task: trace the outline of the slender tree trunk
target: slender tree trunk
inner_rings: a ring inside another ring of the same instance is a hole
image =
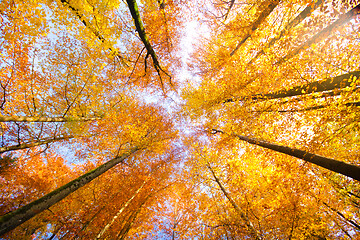
[[[253,238],[254,239],[258,240],[260,239],[256,230],[253,226],[253,225],[249,219],[236,203],[232,198],[228,192],[226,190],[221,183],[219,179],[216,175],[214,171],[211,167],[209,163],[208,162],[207,166],[215,180],[219,186],[221,190],[226,197],[229,201],[240,217],[244,222],[250,234]]]
[[[278,0],[273,0],[271,1],[264,1],[262,5],[259,7],[264,8],[264,9],[256,20],[252,23],[251,27],[245,35],[238,43],[234,50],[230,53],[230,56],[233,56],[236,52],[257,29],[262,22],[266,19],[266,17],[270,15],[274,8],[278,5],[280,1]]]
[[[136,0],[126,0],[133,19],[135,26],[140,38],[145,46],[146,49],[148,53],[151,56],[155,66],[160,66],[158,59],[152,46],[151,45],[149,40],[146,34],[145,29],[141,20],[140,14],[138,10],[138,6],[137,5]]]
[[[121,231],[119,235],[118,239],[122,240],[125,239],[125,238],[132,226],[135,221],[138,214],[140,213],[141,209],[141,208],[143,204],[137,209],[137,211],[133,213],[132,213],[129,219],[122,230]]]
[[[322,203],[330,209],[335,212],[341,217],[349,224],[356,228],[358,232],[360,229],[360,225],[358,224],[354,221],[350,219],[349,219],[341,213],[341,212],[334,208],[330,206],[326,203],[323,201],[321,201]]]
[[[277,40],[281,39],[282,36],[292,28],[297,25],[301,22],[307,17],[311,15],[312,12],[316,9],[322,4],[323,4],[324,0],[318,0],[314,3],[309,3],[307,7],[294,19],[287,25],[285,27],[280,33],[279,35],[271,39],[263,49],[264,49],[271,47]],[[265,53],[264,50],[260,50],[256,55],[247,65],[249,65],[253,63],[257,58]]]
[[[301,159],[332,171],[354,179],[360,181],[360,167],[358,166],[333,159],[310,153],[305,151],[276,144],[240,135],[234,134],[229,135],[236,137],[241,140],[259,146],[292,156]],[[220,133],[224,133],[223,131],[214,129],[212,131],[213,134]]]
[[[113,159],[90,171],[85,174],[42,197],[28,204],[1,217],[0,218],[0,236],[15,228],[38,214],[39,213],[47,209],[81,187],[90,182],[94,179],[101,175],[137,151],[138,149],[137,147],[133,147],[129,152],[125,153],[119,157]]]
[[[51,237],[46,240],[51,240],[55,238],[57,234],[61,229],[63,227],[59,227],[53,232],[54,233],[50,236]]]
[[[296,55],[301,51],[308,48],[312,45],[318,42],[322,41],[322,40],[330,35],[332,31],[338,27],[340,27],[349,21],[360,13],[360,4],[359,4],[352,9],[346,13],[339,16],[338,20],[337,20],[321,31],[308,40],[299,47],[296,49],[290,52],[285,56],[276,62],[277,65],[281,64],[286,61],[287,61]]]
[[[136,211],[137,212],[133,212],[129,218],[129,219],[124,226],[117,235],[116,238],[117,239],[123,240],[124,239],[131,228],[136,219],[137,216],[140,212],[143,206],[152,195],[153,197],[153,194],[149,194],[145,199],[146,200],[142,201],[140,205]]]
[[[122,208],[120,208],[116,215],[110,220],[98,234],[95,238],[95,240],[100,239],[105,232],[114,222],[120,215],[131,202],[134,199],[144,186],[146,182],[145,180],[142,184],[136,191],[128,201],[126,202]]]
[[[126,0],[127,3],[137,31],[141,40],[143,43],[147,51],[148,55],[150,55],[153,61],[154,67],[157,72],[160,79],[161,87],[164,91],[164,86],[160,73],[160,71],[164,72],[168,77],[170,77],[170,84],[172,84],[171,81],[171,77],[163,70],[159,63],[158,58],[146,34],[145,29],[142,22],[136,1],[137,0]]]
[[[76,117],[72,118],[60,117],[32,117],[12,116],[0,116],[0,122],[74,122],[72,121],[81,122],[92,121],[99,120],[102,118],[100,117]]]
[[[75,6],[70,3],[70,0],[60,0],[62,4],[66,7],[67,7],[76,15],[86,28],[88,28],[102,43],[106,43],[107,41],[102,35],[95,27],[91,26],[91,24],[81,12]],[[112,47],[110,47],[108,48],[113,55],[119,58],[123,65],[124,64],[126,67],[127,65],[124,58],[122,57],[118,51]]]
[[[246,100],[259,101],[263,100],[278,99],[289,97],[291,97],[308,94],[334,90],[335,89],[339,89],[347,87],[350,87],[353,82],[353,77],[360,78],[360,71],[354,71],[349,73],[338,76],[332,78],[328,78],[324,80],[317,81],[306,84],[293,87],[289,89],[280,90],[275,92],[264,94],[256,94],[252,96],[248,96],[236,98],[232,98],[224,100],[224,103],[228,102],[232,102]]]
[[[20,150],[30,148],[37,146],[43,145],[59,141],[64,140],[66,140],[74,138],[74,136],[66,136],[62,137],[51,137],[36,141],[32,142],[24,143],[16,145],[4,147],[0,147],[0,153],[8,152],[9,151]]]
[[[97,211],[89,220],[84,223],[86,224],[83,224],[82,228],[75,234],[74,239],[79,239],[79,234],[86,229],[97,216],[107,205],[107,204],[103,206],[99,209]],[[109,200],[106,201],[111,202],[118,193],[122,191],[120,188],[118,191],[114,193],[110,196]],[[62,239],[66,236],[64,235],[61,239]]]

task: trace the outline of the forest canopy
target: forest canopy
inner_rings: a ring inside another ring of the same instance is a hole
[[[0,235],[4,239],[359,239],[360,233],[360,1],[354,0],[242,0],[121,0],[2,0],[0,7]]]

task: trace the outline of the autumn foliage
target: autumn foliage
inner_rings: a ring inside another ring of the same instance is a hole
[[[171,0],[53,0],[5,0],[0,2],[0,232],[2,239],[358,239],[360,235],[360,31],[360,2],[355,0],[300,0],[272,1],[200,0],[193,1]]]

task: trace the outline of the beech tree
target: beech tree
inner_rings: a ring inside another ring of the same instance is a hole
[[[355,239],[359,238],[360,172],[359,105],[360,6],[357,0],[272,0],[268,1],[204,0],[189,1],[173,0],[73,0],[35,1],[4,0],[0,4],[0,230],[2,239],[340,239]]]

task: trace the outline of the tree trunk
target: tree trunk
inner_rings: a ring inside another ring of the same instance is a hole
[[[164,72],[166,75],[170,77],[161,67],[156,54],[146,34],[145,29],[141,20],[140,15],[136,1],[137,0],[126,0],[127,3],[136,28],[136,30],[147,51],[148,55],[150,55],[153,61],[154,67],[157,72],[160,79],[161,87],[164,91],[164,86],[160,73],[160,71]],[[170,79],[170,83],[171,85],[171,81]]]
[[[292,156],[303,160],[317,165],[332,171],[354,179],[360,181],[360,167],[355,165],[343,162],[333,159],[314,154],[305,151],[276,144],[270,143],[265,141],[247,137],[235,134],[229,134],[238,138],[251,144],[257,145],[265,148],[269,149]],[[225,133],[220,130],[212,129],[212,134],[221,133]]]
[[[301,109],[297,109],[281,110],[266,110],[260,111],[262,110],[256,111],[251,111],[254,112],[260,113],[263,112],[271,112],[286,113],[303,112],[309,111],[322,109],[330,106],[328,105],[317,105],[319,106],[314,106]],[[352,107],[358,107],[360,106],[360,102],[351,102],[343,104],[343,106]]]
[[[5,147],[0,147],[0,153],[2,153],[10,151],[25,149],[47,144],[63,140],[71,139],[75,137],[73,136],[65,136],[63,137],[51,137],[36,141],[32,142],[24,143],[16,145]]]
[[[321,200],[321,201],[324,205],[330,209],[335,212],[349,224],[356,228],[357,232],[358,231],[360,230],[360,225],[358,224],[354,221],[346,217],[346,216],[336,209],[328,205],[328,204]]]
[[[223,101],[224,103],[231,102],[246,100],[258,101],[283,98],[309,94],[314,93],[329,91],[336,89],[342,89],[340,88],[350,87],[353,82],[353,77],[360,78],[360,71],[354,71],[349,73],[334,77],[323,80],[317,81],[302,85],[293,87],[289,89],[281,90],[275,92],[264,94],[256,94],[252,96],[246,96],[237,98],[233,98],[227,99]]]
[[[77,232],[73,238],[75,239],[79,239],[79,234],[86,229],[97,216],[102,210],[106,208],[107,204],[98,209],[97,211],[89,220],[84,223],[81,229]],[[109,200],[106,201],[111,202],[118,193],[122,191],[122,189],[119,189],[118,191],[114,193],[110,196]],[[60,239],[64,239],[66,235],[65,233],[65,235]]]
[[[254,239],[258,240],[260,239],[255,228],[254,228],[252,224],[248,218],[243,212],[232,198],[230,195],[223,186],[220,181],[211,167],[209,163],[207,163],[207,168],[211,171],[212,175],[219,186],[221,190],[226,197],[229,201],[240,217],[244,222],[250,234],[253,238]]]
[[[44,196],[28,204],[1,217],[0,218],[0,236],[22,224],[24,222],[30,219],[39,213],[47,209],[81,187],[90,182],[116,165],[124,160],[132,154],[136,152],[139,148],[135,147],[128,152],[117,158],[115,158],[90,171],[74,180]]]
[[[72,118],[60,117],[32,117],[12,116],[0,116],[0,122],[73,122],[71,121],[82,122],[99,120],[102,118],[100,117],[76,117]]]
[[[297,25],[301,22],[307,17],[311,15],[311,13],[321,5],[324,1],[325,0],[318,0],[314,3],[309,3],[307,7],[294,19],[287,25],[285,27],[280,33],[279,35],[271,39],[265,47],[262,48],[265,49],[271,47],[277,40],[281,39],[282,36],[292,28]],[[256,56],[246,65],[249,65],[253,63],[258,57],[265,53],[263,49],[256,54]]]
[[[124,226],[117,235],[116,238],[117,239],[123,240],[124,239],[131,228],[136,219],[137,216],[140,212],[143,206],[147,201],[153,194],[149,194],[145,199],[146,200],[142,201],[140,205],[136,211],[137,212],[133,212]]]
[[[85,17],[77,8],[70,4],[70,0],[60,0],[62,4],[66,7],[67,7],[76,15],[86,28],[88,28],[102,43],[106,43],[107,41],[96,28],[94,28],[91,24]],[[126,67],[127,65],[124,58],[120,55],[119,51],[113,48],[114,47],[110,47],[108,48],[113,55],[119,58],[120,62],[121,61]]]
[[[261,7],[264,8],[264,9],[256,20],[253,22],[249,31],[247,31],[246,35],[240,40],[235,48],[230,54],[230,56],[233,56],[236,52],[242,45],[256,30],[259,26],[265,19],[273,10],[279,3],[280,1],[278,0],[274,0],[276,1],[264,1]]]
[[[98,234],[95,238],[95,240],[100,239],[105,232],[114,222],[120,215],[124,210],[131,202],[141,190],[144,186],[146,182],[145,180],[142,184],[136,191],[132,196],[117,213],[104,227]]]
[[[343,25],[349,21],[360,13],[360,4],[359,4],[352,9],[346,13],[339,16],[338,20],[337,20],[321,31],[308,40],[299,47],[296,49],[290,52],[275,63],[279,65],[286,61],[287,61],[296,55],[301,51],[308,48],[312,45],[323,40],[325,38],[329,36],[332,31],[333,30]]]

